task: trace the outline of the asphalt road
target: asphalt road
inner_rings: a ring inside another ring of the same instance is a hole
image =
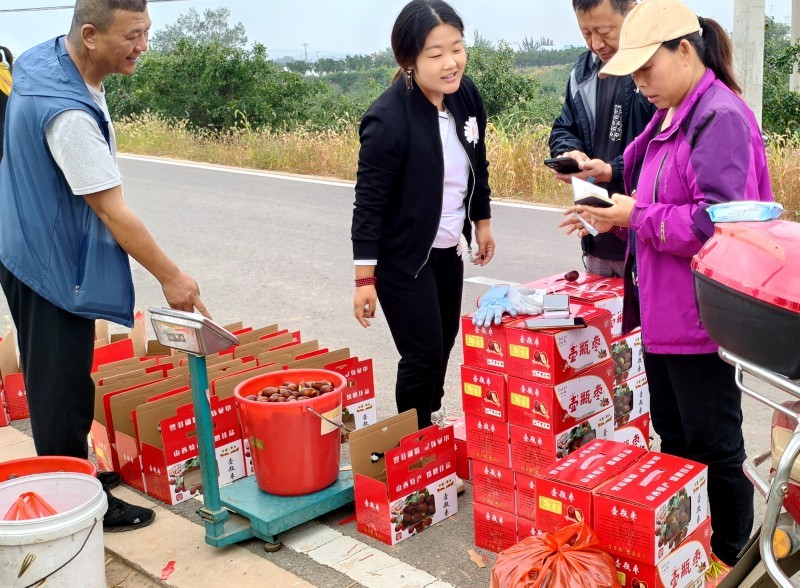
[[[348,347],[353,355],[373,358],[380,419],[394,414],[394,376],[398,357],[380,309],[372,327],[364,329],[352,318],[352,262],[349,232],[353,198],[352,184],[322,182],[258,173],[124,157],[120,159],[126,200],[173,259],[199,282],[204,301],[220,325],[238,321],[257,327],[275,323],[302,333],[304,340],[316,339],[331,349]],[[493,281],[523,282],[581,267],[578,240],[564,235],[556,228],[560,211],[510,203],[497,203],[493,208],[492,228],[497,244],[496,258],[486,267],[468,266],[464,288],[463,312],[474,309],[475,301]],[[390,549],[359,534],[359,539],[457,586],[487,586],[490,566],[480,571],[465,555],[472,545],[471,491],[459,500],[461,511],[455,520]],[[268,558],[319,586],[354,587],[350,579],[286,548]],[[747,453],[752,456],[768,448],[770,412],[753,401],[744,400]],[[133,268],[139,309],[165,304],[157,281],[137,264]],[[453,352],[447,381],[445,402],[460,413],[459,372],[461,353],[459,342]],[[339,511],[320,520],[344,533],[356,536],[355,525],[337,525],[348,513]],[[0,299],[0,328],[4,334],[12,326],[4,299]],[[195,520],[194,504],[175,509]],[[756,498],[757,518],[763,515],[763,500]],[[262,552],[254,541],[251,549]],[[713,427],[713,415],[709,415],[709,427]]]

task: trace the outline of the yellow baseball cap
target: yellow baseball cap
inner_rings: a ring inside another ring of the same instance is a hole
[[[673,40],[702,30],[698,17],[688,6],[679,0],[643,0],[632,9],[624,20],[620,33],[619,48],[617,52],[604,66],[600,72],[600,77],[629,75],[642,67],[656,52],[663,42]]]

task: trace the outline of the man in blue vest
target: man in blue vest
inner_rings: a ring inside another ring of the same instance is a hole
[[[95,387],[90,375],[93,353],[95,319],[107,319],[130,327],[133,323],[134,290],[128,258],[129,254],[159,280],[170,307],[208,314],[199,296],[198,284],[163,252],[141,221],[125,204],[117,162],[114,131],[106,104],[102,81],[110,74],[133,75],[140,55],[146,51],[151,24],[145,0],[77,0],[69,35],[47,41],[22,54],[14,63],[14,81],[6,112],[5,156],[0,164],[0,281],[17,328],[23,376],[26,384],[34,442],[38,454],[88,457],[87,439],[93,416]],[[150,524],[155,516],[152,510],[128,504],[110,495],[103,528],[110,531],[134,529]],[[107,489],[115,481],[112,475],[100,476]]]

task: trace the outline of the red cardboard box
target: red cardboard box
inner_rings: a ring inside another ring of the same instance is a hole
[[[94,418],[90,431],[91,445],[97,459],[100,471],[115,471],[120,472],[120,465],[115,443],[113,426],[113,421],[109,422],[110,417],[110,410],[104,395],[113,393],[117,394],[134,387],[140,387],[153,382],[162,376],[158,374],[149,374],[138,379],[134,385],[123,381],[107,386],[97,386],[95,392],[95,407]]]
[[[627,381],[616,385],[613,392],[613,397],[615,424],[615,428],[619,428],[631,421],[650,413],[650,396],[647,375],[643,373]]]
[[[619,337],[622,333],[622,316],[624,287],[622,278],[602,278],[581,284],[573,283],[567,283],[561,291],[569,295],[571,299],[583,303],[607,310],[611,313],[611,337]]]
[[[179,394],[183,393],[183,404],[191,404],[189,389],[186,377],[159,380],[150,384],[122,392],[107,394],[104,399],[106,406],[107,421],[111,426],[110,431],[113,435],[112,451],[118,461],[119,471],[124,482],[143,492],[147,492],[140,451],[140,445],[135,412],[138,406],[165,397],[172,400],[177,399]]]
[[[611,356],[615,366],[615,381],[617,383],[626,381],[645,372],[644,361],[644,348],[640,328],[638,328],[624,337],[613,338],[611,345]]]
[[[178,408],[170,417],[162,418],[165,413],[174,411],[145,404],[137,408],[137,431],[139,436],[142,466],[148,494],[172,506],[189,499],[202,489],[201,469],[193,406],[191,402]],[[210,400],[212,422],[214,426],[214,448],[217,465],[218,481],[221,486],[245,476],[245,462],[242,436],[234,397],[223,400],[211,395]]]
[[[711,529],[710,518],[708,518],[674,550],[655,566],[645,564],[620,556],[614,557],[618,576],[621,585],[626,587],[635,585],[634,580],[641,586],[648,588],[701,588],[706,585],[705,576],[711,561],[711,550],[710,545]]]
[[[504,314],[500,325],[493,324],[488,327],[479,327],[472,324],[473,313],[462,317],[461,323],[462,341],[464,364],[474,367],[498,371],[504,371],[506,367],[506,354],[507,350],[505,329],[508,324],[517,320]]]
[[[416,412],[412,410],[351,433],[350,443],[355,479],[355,504],[358,531],[389,545],[394,545],[458,512],[456,489],[455,456],[453,426],[441,428],[435,425],[416,432]],[[384,455],[372,463],[371,455]]]
[[[560,384],[554,385],[540,383],[513,377],[508,379],[509,423],[551,434],[557,434],[574,426],[579,422],[606,409],[612,404],[613,364],[610,359],[603,362]]]
[[[707,467],[696,462],[665,454],[649,452],[633,465],[596,491],[594,505],[594,528],[603,548],[614,557],[620,556],[651,565],[657,564],[708,517]]]
[[[650,414],[645,414],[615,430],[614,435],[614,440],[620,442],[644,448],[649,450],[650,446]]]
[[[465,419],[462,415],[461,417],[447,417],[445,425],[453,425],[455,441],[456,467],[456,474],[463,480],[472,480],[473,476],[472,461],[468,456],[467,451],[467,441],[466,443],[467,433]]]
[[[570,430],[556,435],[552,435],[512,425],[510,427],[511,453],[511,466],[514,471],[528,475],[533,476],[544,470],[576,449],[597,439],[613,439],[613,408],[609,408],[578,424]]]
[[[347,380],[347,387],[342,396],[342,423],[349,432],[377,423],[377,410],[375,398],[373,363],[372,359],[359,360],[358,357],[351,357],[344,360],[325,365],[324,368],[340,374]]]
[[[571,284],[576,285],[584,285],[595,281],[604,279],[603,276],[586,272],[577,272],[578,276],[576,280],[572,282],[568,282],[565,278],[566,273],[562,274],[557,274],[543,278],[538,279],[524,284],[524,287],[536,289],[542,289],[546,290],[548,294],[561,293],[565,291],[565,288]]]
[[[95,393],[95,419],[91,426],[92,444],[102,470],[106,466],[109,453],[114,471],[119,472],[125,482],[142,492],[146,491],[134,421],[132,414],[138,405],[161,396],[189,390],[189,379],[187,374],[165,378],[159,373],[153,373],[143,377],[137,377],[115,383],[120,389],[105,390],[108,386],[98,386]]]
[[[8,406],[7,402],[5,398],[4,390],[2,389],[2,385],[0,382],[0,427],[4,427],[9,425],[11,421],[10,415],[8,411]]]
[[[533,537],[543,534],[536,526],[535,522],[520,516],[517,516],[517,540],[518,542],[528,537]]]
[[[512,513],[516,513],[515,487],[514,474],[510,468],[505,468],[482,462],[474,461],[473,495],[474,501],[494,508]]]
[[[536,511],[534,519],[540,531],[554,533],[567,525],[586,520],[589,525],[593,525],[592,510],[592,491],[603,483],[626,469],[647,452],[643,449],[607,440],[593,442],[572,453],[545,473],[541,473],[535,478]]]
[[[608,311],[589,306],[571,305],[572,316],[582,316],[586,323],[586,328],[559,330],[531,330],[525,327],[525,317],[507,325],[505,330],[507,355],[506,373],[510,376],[556,385],[569,379],[610,357],[610,338],[611,316]]]
[[[493,552],[499,552],[517,543],[517,523],[515,514],[497,509],[480,503],[474,503],[474,521],[475,545]]]
[[[26,388],[20,368],[16,348],[16,332],[12,329],[4,338],[0,339],[0,387],[3,391],[7,408],[7,413],[10,420],[19,420],[29,418]]]
[[[536,511],[535,482],[535,478],[518,472],[514,472],[515,480],[516,504],[517,508],[516,512],[519,517],[531,521],[535,521]]]
[[[508,422],[507,382],[505,374],[462,364],[461,369],[462,393],[461,398],[464,412],[504,422]]]
[[[148,343],[146,339],[145,322],[145,316],[143,312],[135,311],[134,324],[129,333],[108,335],[108,325],[106,321],[96,321],[95,342],[95,347],[91,371],[96,372],[101,365],[135,357],[142,357],[146,355]]]
[[[466,413],[465,418],[467,433],[467,455],[471,459],[507,468],[511,466],[511,455],[509,441],[509,425],[495,420]]]

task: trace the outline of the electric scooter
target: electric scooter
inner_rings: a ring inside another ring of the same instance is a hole
[[[745,473],[759,493],[766,498],[766,510],[763,522],[740,554],[741,559],[720,584],[721,587],[737,587],[746,588],[774,586],[794,588],[790,578],[800,570],[800,482],[800,463],[795,463],[800,451],[800,384],[721,348],[719,352],[721,358],[736,367],[736,382],[742,393],[773,409],[771,449],[746,462],[744,466]],[[745,373],[790,396],[791,400],[780,404],[747,386],[744,381]],[[765,479],[757,468],[769,460],[772,464],[770,479]]]

